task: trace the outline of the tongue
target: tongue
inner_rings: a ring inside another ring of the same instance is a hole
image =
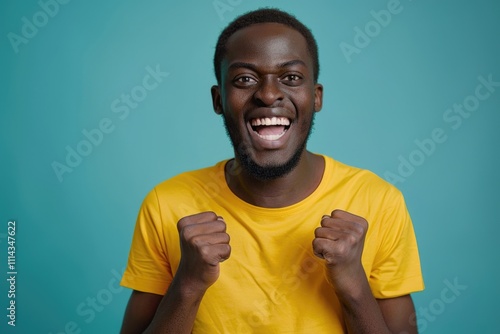
[[[260,126],[256,128],[256,130],[259,134],[263,136],[270,135],[278,135],[284,132],[285,128],[285,126],[281,125],[276,125],[272,126]]]

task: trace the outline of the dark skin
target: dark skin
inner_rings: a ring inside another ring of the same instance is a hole
[[[227,45],[227,54],[222,63],[221,85],[212,87],[213,104],[215,112],[225,117],[236,150],[243,147],[252,160],[261,166],[278,165],[288,161],[307,139],[313,114],[321,109],[323,87],[314,81],[312,59],[308,52],[304,37],[295,30],[281,24],[268,23],[253,25],[238,31],[229,38]],[[229,258],[231,251],[230,240],[223,218],[212,212],[205,212],[185,217],[177,223],[181,244],[181,259],[179,268],[165,296],[134,291],[128,304],[121,333],[190,333],[201,301],[206,291],[221,275],[219,263]],[[407,295],[395,298],[376,300],[372,294],[361,261],[361,257],[368,224],[365,219],[342,210],[335,210],[328,216],[318,217],[318,224],[312,246],[315,255],[324,260],[328,279],[340,301],[345,322],[349,333],[417,333],[417,329],[408,320],[415,311],[411,297]],[[232,191],[245,201],[258,206],[272,208],[288,206],[305,198],[315,190],[321,179],[324,169],[324,159],[303,149],[298,165],[288,174],[272,180],[261,180],[243,168],[240,173],[226,173],[226,180]],[[252,118],[285,117],[291,121],[290,127],[281,138],[274,140],[263,139],[256,135],[249,124]],[[226,166],[226,170],[241,166],[237,153],[235,158]]]

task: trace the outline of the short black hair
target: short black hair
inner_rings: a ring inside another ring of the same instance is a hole
[[[262,8],[257,10],[248,12],[234,19],[220,34],[217,42],[214,57],[214,66],[215,76],[219,85],[221,82],[221,63],[226,54],[226,44],[228,40],[235,32],[252,25],[262,23],[276,23],[283,24],[292,28],[299,32],[305,39],[308,49],[313,61],[313,69],[314,81],[317,82],[319,74],[319,68],[318,47],[315,39],[311,31],[293,15],[278,9],[272,8]]]

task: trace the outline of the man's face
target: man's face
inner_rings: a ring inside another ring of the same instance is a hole
[[[253,175],[261,179],[281,177],[291,171],[298,163],[305,150],[306,141],[311,130],[314,112],[320,111],[322,102],[322,86],[314,83],[313,70],[313,61],[308,51],[305,38],[297,31],[284,25],[275,23],[266,23],[253,25],[235,32],[229,39],[226,46],[227,53],[221,64],[221,80],[220,87],[214,86],[212,90],[214,109],[223,115],[226,128],[233,144],[237,160]]]

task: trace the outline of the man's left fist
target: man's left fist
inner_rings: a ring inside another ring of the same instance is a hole
[[[341,210],[334,210],[330,216],[323,216],[320,227],[315,230],[315,238],[313,241],[313,250],[315,255],[325,260],[328,275],[332,284],[345,283],[351,279],[355,279],[357,275],[364,274],[361,262],[361,257],[368,225],[367,221],[363,218]]]

